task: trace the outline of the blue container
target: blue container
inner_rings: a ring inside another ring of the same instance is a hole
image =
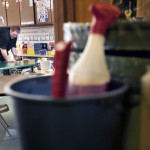
[[[42,49],[41,51],[40,49],[40,54],[42,55],[46,55],[47,51],[46,49]]]
[[[53,45],[51,45],[50,48],[51,50],[55,50],[55,46]]]
[[[47,49],[47,43],[41,43],[42,50],[43,49]]]
[[[47,43],[34,43],[34,49],[47,49]]]
[[[50,96],[51,94],[51,87],[50,87],[52,79],[48,76],[44,76],[42,77],[30,78],[18,81],[10,84],[5,87],[5,91],[10,95],[11,95],[14,101],[15,111],[18,129],[19,138],[20,142],[21,150],[120,150],[124,131],[125,121],[124,114],[122,110],[123,108],[124,94],[128,87],[125,83],[116,80],[112,80],[110,84],[110,88],[108,92],[104,94],[85,97],[74,97],[62,99],[54,99]]]
[[[34,49],[42,49],[42,44],[40,43],[34,43]]]
[[[40,50],[36,49],[34,49],[34,53],[37,54],[41,54]]]

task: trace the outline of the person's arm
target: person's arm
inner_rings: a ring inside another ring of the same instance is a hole
[[[131,17],[132,12],[131,8],[130,10],[129,8],[129,14]]]
[[[11,47],[13,48],[11,49],[14,56],[16,60],[22,59],[21,58],[21,57],[17,55],[17,51],[15,47]]]
[[[9,59],[9,58],[6,50],[4,49],[0,49],[1,53],[7,62]]]

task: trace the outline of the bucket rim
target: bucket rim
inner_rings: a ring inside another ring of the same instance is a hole
[[[92,100],[93,102],[93,97],[94,95],[94,100],[98,100],[102,99],[106,100],[110,98],[111,97],[113,97],[117,95],[118,96],[126,92],[129,87],[128,83],[125,82],[121,80],[116,78],[112,78],[111,81],[116,81],[121,83],[124,85],[120,88],[118,88],[114,90],[101,94],[92,95],[84,96],[64,97],[66,98],[53,98],[52,96],[48,96],[32,94],[25,93],[16,91],[11,88],[14,84],[28,80],[36,79],[38,78],[53,77],[51,76],[35,76],[37,77],[33,77],[24,79],[20,79],[13,81],[10,82],[5,85],[4,90],[6,94],[7,95],[18,98],[22,100],[37,101],[41,102],[46,102],[59,103],[57,102],[63,103],[84,101],[88,101]]]

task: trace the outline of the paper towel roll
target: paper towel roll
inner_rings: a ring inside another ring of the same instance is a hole
[[[50,70],[51,66],[51,65],[50,61],[42,61],[40,62],[41,64],[41,70]]]

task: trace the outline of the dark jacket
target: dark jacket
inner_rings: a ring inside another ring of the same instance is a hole
[[[11,39],[10,36],[10,27],[0,27],[0,49],[6,49],[7,50],[7,54],[8,52],[12,47],[16,47],[16,44],[17,38]],[[0,61],[4,61],[5,60],[1,53],[1,50],[0,52]]]

